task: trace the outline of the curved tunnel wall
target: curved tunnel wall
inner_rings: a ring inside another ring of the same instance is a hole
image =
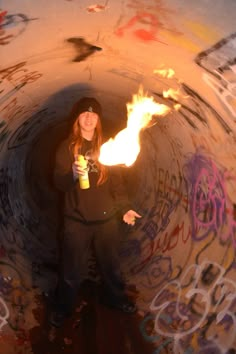
[[[130,101],[141,85],[157,101],[170,106],[171,112],[141,134],[141,151],[135,164],[126,171],[130,192],[137,209],[143,216],[133,229],[126,229],[121,255],[128,282],[135,285],[139,293],[137,300],[140,317],[140,330],[146,341],[155,344],[157,354],[163,349],[183,353],[232,353],[236,351],[235,332],[236,286],[235,282],[236,212],[235,131],[236,109],[235,101],[236,87],[236,64],[235,2],[207,1],[180,2],[176,1],[110,1],[94,4],[87,1],[68,0],[31,2],[26,0],[9,2],[2,0],[0,12],[0,230],[0,304],[1,308],[0,323],[3,338],[14,337],[14,333],[21,330],[28,331],[38,323],[31,311],[36,307],[35,296],[40,291],[50,291],[56,283],[55,268],[58,257],[56,234],[58,226],[56,210],[57,196],[50,179],[56,145],[66,132],[65,117],[74,102],[83,95],[94,95],[102,102],[108,136],[124,126],[126,119],[126,103]],[[169,68],[175,71],[174,78],[160,76],[156,70]],[[164,99],[163,90],[176,89],[176,96]],[[182,106],[177,110],[173,109],[176,103]],[[5,340],[6,352],[10,352]]]

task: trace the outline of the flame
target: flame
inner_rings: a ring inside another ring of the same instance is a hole
[[[175,104],[174,107],[174,108],[177,112],[181,107],[181,104]]]
[[[153,115],[159,115],[159,116],[167,114],[170,110],[169,106],[155,102],[153,96],[144,95],[142,87],[140,87],[138,93],[133,95],[133,99],[131,103],[126,103],[128,116],[126,129],[121,130],[114,138],[111,138],[101,146],[99,160],[102,164],[111,166],[112,165],[123,164],[130,167],[135,161],[140,151],[139,138],[139,134],[141,130],[147,127],[152,118]]]
[[[170,69],[163,69],[157,70],[156,68],[153,72],[154,74],[158,74],[166,78],[171,78],[175,75],[175,71],[173,69],[169,68]]]
[[[170,97],[174,99],[174,100],[178,100],[178,98],[180,95],[180,94],[179,90],[175,90],[170,88],[171,89],[166,90],[168,91],[163,91],[163,97],[167,98]]]

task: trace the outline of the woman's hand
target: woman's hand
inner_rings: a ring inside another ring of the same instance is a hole
[[[132,210],[130,210],[124,214],[123,217],[123,221],[129,225],[135,225],[136,218],[140,218],[143,217],[136,212]]]
[[[87,172],[86,171],[87,166],[86,168],[82,167],[80,163],[78,161],[74,161],[73,165],[72,166],[73,175],[75,179],[77,179],[79,175],[83,175]]]

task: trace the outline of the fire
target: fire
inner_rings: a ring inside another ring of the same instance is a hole
[[[177,112],[181,107],[181,104],[175,104],[174,107],[174,108]]]
[[[166,90],[168,91],[163,91],[163,97],[167,98],[170,97],[174,99],[174,100],[178,100],[178,98],[180,95],[180,94],[179,90],[175,90],[170,88],[171,89]]]
[[[128,115],[126,128],[122,130],[114,138],[111,138],[101,146],[99,160],[102,164],[110,166],[120,164],[130,166],[134,163],[140,151],[139,136],[140,131],[146,127],[147,127],[151,120],[153,115],[157,115],[162,116],[168,113],[170,110],[169,106],[155,102],[153,97],[144,94],[141,86],[139,92],[133,95],[133,99],[131,103],[127,103],[127,111]]]
[[[170,69],[156,69],[152,72],[155,74],[158,74],[166,78],[171,78],[175,75],[175,71],[173,69],[169,68]]]

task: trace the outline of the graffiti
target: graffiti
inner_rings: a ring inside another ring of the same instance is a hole
[[[68,38],[67,41],[68,43],[72,43],[76,51],[76,55],[73,60],[73,62],[80,62],[86,59],[96,51],[100,51],[103,49],[101,48],[90,44],[86,42],[83,38],[79,37],[70,37],[72,38]]]
[[[16,258],[16,252],[17,251],[13,250],[18,248],[18,252],[23,251],[30,251],[33,245],[29,244],[30,238],[31,237],[26,237],[26,235],[23,236],[19,229],[20,228],[12,223],[10,224],[7,220],[2,218],[2,216],[0,216],[2,220],[1,221],[0,230],[1,228],[1,239],[7,248],[6,256],[7,254],[8,258],[10,258],[12,262],[15,262]],[[27,223],[27,227],[31,228],[29,227]],[[19,216],[18,219],[19,221]],[[26,225],[26,220],[25,223]]]
[[[96,5],[91,5],[86,8],[87,12],[91,13],[95,13],[103,11],[107,9],[109,7],[105,5],[94,4]]]
[[[179,100],[170,97],[165,99],[165,104],[168,103],[168,105],[174,109],[174,105],[179,104],[181,105],[181,108],[174,114],[182,116],[184,119],[194,130],[199,131],[198,123],[201,123],[206,129],[206,127],[210,128],[209,122],[211,118],[216,119],[217,121],[225,132],[233,136],[233,131],[225,121],[213,107],[209,104],[194,90],[184,83],[181,84],[181,89],[183,93],[189,97],[188,103],[184,103]],[[159,99],[163,99],[163,93],[153,92]]]
[[[170,175],[168,170],[164,170],[160,168],[159,170],[158,181],[158,185],[157,189],[158,195],[158,200],[159,198],[163,198],[166,200],[171,204],[176,206],[177,205],[181,203],[186,211],[187,211],[188,203],[188,189],[187,182],[184,176],[180,175],[180,173],[177,177],[174,173]]]
[[[157,30],[159,23],[157,19],[153,14],[147,13],[144,12],[137,15],[131,18],[125,25],[120,27],[116,29],[115,34],[120,37],[124,36],[124,31],[125,31],[132,28],[138,23],[143,23],[148,25],[150,29],[149,30],[143,29],[137,29],[132,32],[138,39],[145,41],[158,41],[159,43],[166,44],[158,39],[157,36]]]
[[[30,56],[27,60],[27,65],[34,65],[40,63],[44,61],[53,60],[60,58],[65,58],[73,62],[80,62],[85,60],[91,55],[97,52],[102,50],[102,48],[91,44],[85,41],[85,39],[81,37],[71,37],[66,39],[60,47],[51,49],[46,51],[39,54]],[[25,83],[30,83],[34,82],[40,78],[42,74],[36,71],[28,72],[23,76],[17,78],[20,82]],[[23,61],[6,69],[0,71],[0,76],[1,78],[1,73],[4,74],[4,70],[5,71],[11,75],[11,69],[14,74],[17,69],[20,71],[25,72],[28,71],[22,68],[26,65],[26,61]],[[3,77],[9,80],[11,76],[3,75]]]
[[[115,68],[109,69],[108,72],[109,72],[116,75],[123,77],[123,78],[127,78],[136,82],[139,82],[143,79],[143,75],[140,73],[139,72],[135,71],[133,67],[129,67],[127,64],[125,67]]]
[[[54,116],[56,112],[51,112],[49,113],[47,108],[46,108],[37,112],[32,116],[29,119],[25,120],[23,124],[17,129],[14,132],[11,136],[8,142],[8,149],[14,149],[20,146],[24,145],[33,139],[40,129],[40,126],[42,129],[42,123],[44,123],[44,121],[47,125],[49,122],[54,120]]]
[[[189,239],[191,235],[191,230],[189,225],[187,232],[185,229],[186,229],[184,222],[181,223],[183,224],[177,224],[174,228],[170,233],[166,232],[163,238],[162,235],[161,235],[157,242],[154,252],[156,252],[156,250],[161,250],[163,254],[164,253],[168,251],[173,250],[178,244],[180,240],[181,240],[183,244],[187,244],[186,243]]]
[[[173,339],[164,339],[160,336],[155,333],[153,324],[154,316],[153,314],[148,314],[148,315],[144,317],[140,324],[140,330],[144,338],[147,342],[150,342],[155,343],[156,347],[157,345],[157,350],[155,350],[153,354],[157,354],[162,353],[162,349],[166,349],[168,354],[173,349],[168,346],[173,342]]]
[[[39,79],[42,75],[42,74],[36,71],[30,72],[27,71],[29,70],[25,67],[26,63],[25,61],[12,66],[8,67],[4,69],[0,70],[0,77],[16,84],[17,85],[25,85],[29,83],[32,83]],[[20,76],[19,73],[24,73]],[[17,77],[15,76],[18,75]]]
[[[11,179],[8,175],[8,171],[2,168],[0,170],[0,201],[1,211],[6,219],[7,218],[11,217],[12,215],[13,217],[12,210],[9,198],[9,184],[11,183]]]
[[[4,106],[4,104],[0,112],[0,114],[5,117],[3,118],[5,119],[0,122],[0,151],[2,150],[13,129],[17,127],[17,121],[22,117],[27,116],[25,115],[31,113],[37,108],[38,104],[37,104],[30,108],[23,106],[25,105],[20,105],[19,106],[17,97],[16,97],[11,100]]]
[[[12,179],[9,175],[8,169],[1,168],[0,171],[0,219],[1,241],[4,242],[4,240],[7,244],[7,247],[12,246],[18,247],[20,251],[28,249],[30,245],[26,237],[26,233],[23,238],[18,226],[13,224],[12,217],[16,218],[20,224],[26,227],[31,228],[37,229],[38,225],[39,224],[35,225],[36,222],[32,216],[27,218],[22,214],[23,210],[23,207],[21,207],[19,216],[13,215],[12,206],[10,202],[10,195],[9,190],[11,186]]]
[[[210,131],[207,137],[203,135],[197,134],[190,133],[192,134],[190,134],[195,150],[204,150],[205,152],[213,154],[214,152],[214,145],[212,144],[220,143],[221,141],[220,137],[218,135],[217,137],[213,135]]]
[[[12,180],[8,173],[8,170],[1,168],[0,171],[0,219],[1,241],[6,242],[8,247],[10,245],[18,247],[22,250],[22,249],[26,249],[27,242],[23,240],[22,236],[19,232],[18,229],[13,226],[13,223],[9,223],[10,218],[13,216],[12,207],[10,202],[9,191],[9,187],[12,182]]]
[[[28,111],[23,105],[19,105],[17,101],[17,97],[11,97],[23,87],[27,84],[32,83],[40,78],[43,75],[36,71],[30,72],[28,70],[25,66],[27,62],[21,62],[17,64],[4,69],[0,70],[0,77],[2,80],[6,80],[11,83],[15,86],[12,90],[12,86],[9,91],[4,94],[0,99],[0,103],[2,106],[0,112],[0,119],[2,119],[0,126],[0,149],[1,151],[7,140],[10,135],[10,125],[15,121],[16,117],[24,114]],[[5,104],[4,106],[5,101],[9,101]],[[4,92],[4,90],[1,91]],[[10,101],[7,100],[10,99]]]
[[[18,85],[12,89],[7,93],[0,98],[0,105],[13,96],[26,84],[24,83],[22,83]],[[4,90],[1,92],[0,92],[1,94]]]
[[[29,316],[32,309],[31,305],[32,297],[28,287],[26,287],[25,282],[18,269],[19,267],[18,263],[14,268],[10,263],[1,261],[1,269],[4,274],[0,274],[0,331],[6,323],[8,326],[8,330],[3,332],[0,337],[1,347],[4,353],[11,352],[14,348],[14,353],[32,353],[25,348],[30,345],[30,336],[27,327],[29,323],[30,316]],[[9,276],[10,274],[14,276]]]
[[[156,288],[160,286],[164,283],[169,280],[172,274],[172,269],[170,257],[169,257],[158,256],[153,258],[151,262],[143,269],[141,273],[144,277],[142,281],[141,280],[141,285],[146,288],[152,289]]]
[[[236,38],[236,32],[223,39],[218,42],[210,48],[198,54],[194,61],[200,66],[207,72],[203,74],[203,79],[211,88],[215,93],[220,100],[225,106],[232,115],[232,116],[236,118],[236,107],[235,103],[236,91],[236,56],[235,52]]]
[[[14,75],[14,74],[19,72],[24,72],[27,70],[25,69],[21,69],[26,66],[26,62],[21,62],[17,64],[9,67],[2,70],[0,70],[0,74],[2,79],[6,79],[5,78],[10,81],[12,80],[12,76],[10,75]]]
[[[9,295],[10,292],[12,287],[11,284],[11,282],[12,278],[10,277],[3,277],[1,273],[0,275],[0,295],[4,296]]]
[[[148,3],[148,11],[143,11],[144,7],[144,3],[142,1],[132,0],[128,2],[127,7],[134,9],[137,14],[130,19],[123,25],[117,28],[115,32],[116,36],[124,36],[125,32],[130,30],[133,35],[137,38],[142,41],[157,41],[165,45],[168,44],[158,39],[158,31],[162,33],[166,37],[167,34],[174,34],[179,37],[181,34],[172,24],[169,20],[170,15],[173,13],[173,10],[169,8],[165,8],[165,5],[162,0],[156,0],[154,4]],[[145,26],[145,28],[137,28],[137,26]]]
[[[234,49],[236,36],[236,32],[223,39],[218,42],[210,48],[198,54],[199,55],[195,58],[195,62],[209,73],[217,78],[218,76],[217,69],[221,72],[230,65],[235,64],[235,51]]]
[[[192,185],[191,196],[191,206],[190,206],[192,218],[192,237],[196,240],[200,241],[204,239],[212,232],[214,232],[218,234],[221,241],[224,242],[231,238],[234,249],[236,246],[236,240],[235,236],[236,228],[236,222],[234,214],[234,207],[227,197],[226,186],[227,178],[229,180],[235,181],[235,177],[230,177],[226,171],[220,171],[212,160],[199,154],[195,154],[192,158],[186,165],[189,181]]]
[[[21,35],[26,29],[27,25],[29,21],[37,20],[37,18],[29,18],[24,14],[19,13],[15,14],[8,14],[7,11],[4,11],[0,12],[0,45],[5,45],[9,44],[12,40]]]
[[[152,259],[158,251],[163,254],[176,248],[182,240],[182,244],[186,244],[189,239],[191,235],[191,231],[190,226],[186,227],[184,223],[176,225],[171,232],[165,232],[164,234],[160,233],[157,237],[156,229],[157,231],[157,225],[154,224],[152,219],[144,231],[148,232],[149,236],[148,240],[143,238],[139,241],[137,240],[133,240],[126,243],[125,248],[121,256],[129,258],[132,256],[132,264],[129,265],[129,269],[131,276],[147,270],[151,267],[156,258]]]
[[[3,29],[2,31],[2,26],[4,19],[5,15],[6,17],[7,11],[3,11],[1,12],[0,13],[0,45],[4,45],[9,43],[11,38],[14,36],[10,35],[5,35],[5,31]]]
[[[0,123],[0,129],[3,128],[0,133],[0,151],[1,151],[7,139],[10,135],[10,130],[8,129],[8,125],[4,121]]]
[[[8,319],[10,314],[7,306],[5,302],[1,296],[0,299],[0,332],[4,326],[8,323],[7,320]],[[0,288],[0,292],[1,294],[1,290]]]
[[[236,118],[236,106],[234,102],[235,101],[236,83],[236,69],[230,68],[233,71],[235,71],[235,76],[234,78],[235,82],[231,83],[230,83],[221,76],[223,75],[219,75],[218,80],[217,80],[213,78],[207,74],[203,73],[203,79],[211,88],[224,104],[228,109],[231,114]]]
[[[8,121],[8,126],[9,124],[9,123],[13,121],[16,116],[23,111],[24,107],[23,106],[19,106],[17,102],[17,98],[16,97],[14,98],[4,106],[3,107],[0,111],[1,115],[4,116],[5,120],[2,122],[6,124],[6,121]]]
[[[210,114],[214,116],[220,125],[224,130],[226,133],[231,134],[233,133],[232,130],[224,120],[213,107],[208,104],[199,94],[194,91],[189,87],[185,84],[183,84],[183,86],[187,94],[188,94],[199,104],[197,105],[202,104],[204,109],[208,109]],[[204,114],[202,110],[201,113],[201,117],[199,113],[195,113],[195,117],[201,121],[208,125],[208,123],[206,119],[203,119],[202,121],[202,116],[204,116]]]
[[[174,210],[182,203],[186,211],[188,204],[188,200],[187,183],[184,177],[180,175],[177,177],[173,174],[170,176],[168,171],[164,171],[163,169],[159,169],[157,190],[156,193],[156,200],[155,204],[151,209],[149,213],[149,219],[152,219],[152,221],[148,220],[142,229],[147,234],[149,238],[153,239],[159,232],[165,230],[168,225],[170,221],[169,217]]]
[[[174,339],[174,352],[184,352],[184,347],[190,345],[189,341],[195,344],[194,352],[198,352],[201,347],[214,346],[220,349],[220,352],[224,353],[233,345],[236,333],[236,317],[234,311],[236,296],[236,283],[232,280],[225,277],[225,269],[217,263],[206,260],[200,265],[192,264],[186,269],[180,279],[172,281],[165,285],[156,295],[153,299],[150,305],[150,310],[156,313],[154,327],[157,334]],[[222,326],[223,321],[226,321],[230,329],[227,333],[227,341],[223,344],[219,337],[212,334],[207,335],[206,330],[212,332],[217,330],[216,326]],[[216,269],[215,274],[207,283],[202,281],[206,276],[206,271],[212,267]],[[196,314],[190,309],[189,305],[193,299],[198,302],[200,311]],[[172,294],[172,301],[163,296],[163,292],[167,290]],[[195,343],[193,334],[200,337],[205,337],[205,340],[199,342],[195,337]],[[171,321],[164,318],[171,317]],[[187,282],[189,289],[186,289]],[[207,321],[209,322],[207,327]]]

